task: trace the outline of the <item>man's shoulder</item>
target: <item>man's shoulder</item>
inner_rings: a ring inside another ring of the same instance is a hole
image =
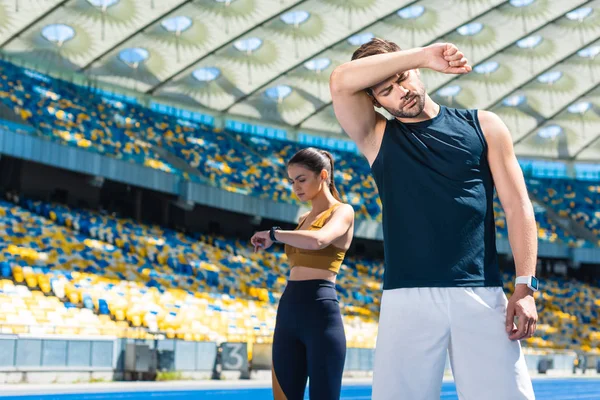
[[[473,108],[458,108],[448,107],[442,106],[446,115],[448,116],[471,121],[477,119],[478,115],[481,111],[481,110]]]

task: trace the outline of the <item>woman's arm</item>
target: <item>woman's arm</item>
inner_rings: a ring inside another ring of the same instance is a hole
[[[328,221],[321,229],[316,231],[300,230],[279,230],[275,231],[275,237],[278,241],[294,247],[309,250],[317,250],[322,249],[328,246],[334,241],[346,233],[352,225],[354,217],[354,211],[351,205],[347,204],[343,204],[334,211],[331,217]],[[270,238],[269,231],[256,232],[251,241],[255,248],[259,247],[264,249],[269,248],[272,244]]]

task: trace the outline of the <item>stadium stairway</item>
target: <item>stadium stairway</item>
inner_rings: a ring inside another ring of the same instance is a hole
[[[200,182],[205,183],[209,182],[208,178],[201,173],[197,168],[194,168],[186,161],[163,148],[157,145],[151,145],[152,149],[161,157],[171,165],[176,168],[183,172],[184,176],[195,177],[198,179],[192,179]]]
[[[550,221],[563,229],[574,237],[583,239],[591,243],[598,243],[598,237],[583,225],[568,217],[562,217],[555,211],[553,207],[548,204],[541,198],[537,196],[531,191],[529,191],[529,197],[545,209]]]

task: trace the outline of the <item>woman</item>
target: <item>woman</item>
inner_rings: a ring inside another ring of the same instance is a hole
[[[300,200],[311,203],[311,210],[299,219],[299,224],[295,230],[289,231],[274,227],[269,231],[258,232],[250,239],[255,251],[267,249],[275,242],[283,243],[291,268],[287,285],[279,303],[273,342],[273,389],[275,399],[303,400],[307,379],[310,378],[310,399],[339,400],[346,349],[346,339],[335,287],[336,276],[353,237],[354,213],[352,206],[342,203],[334,183],[334,163],[332,155],[326,151],[308,147],[295,154],[287,164],[288,175],[294,191]]]

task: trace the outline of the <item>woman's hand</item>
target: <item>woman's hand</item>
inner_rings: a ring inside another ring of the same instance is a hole
[[[270,238],[270,231],[260,231],[262,232],[257,232],[251,237],[251,242],[254,247],[255,254],[259,249],[265,250],[272,246],[273,242]]]

